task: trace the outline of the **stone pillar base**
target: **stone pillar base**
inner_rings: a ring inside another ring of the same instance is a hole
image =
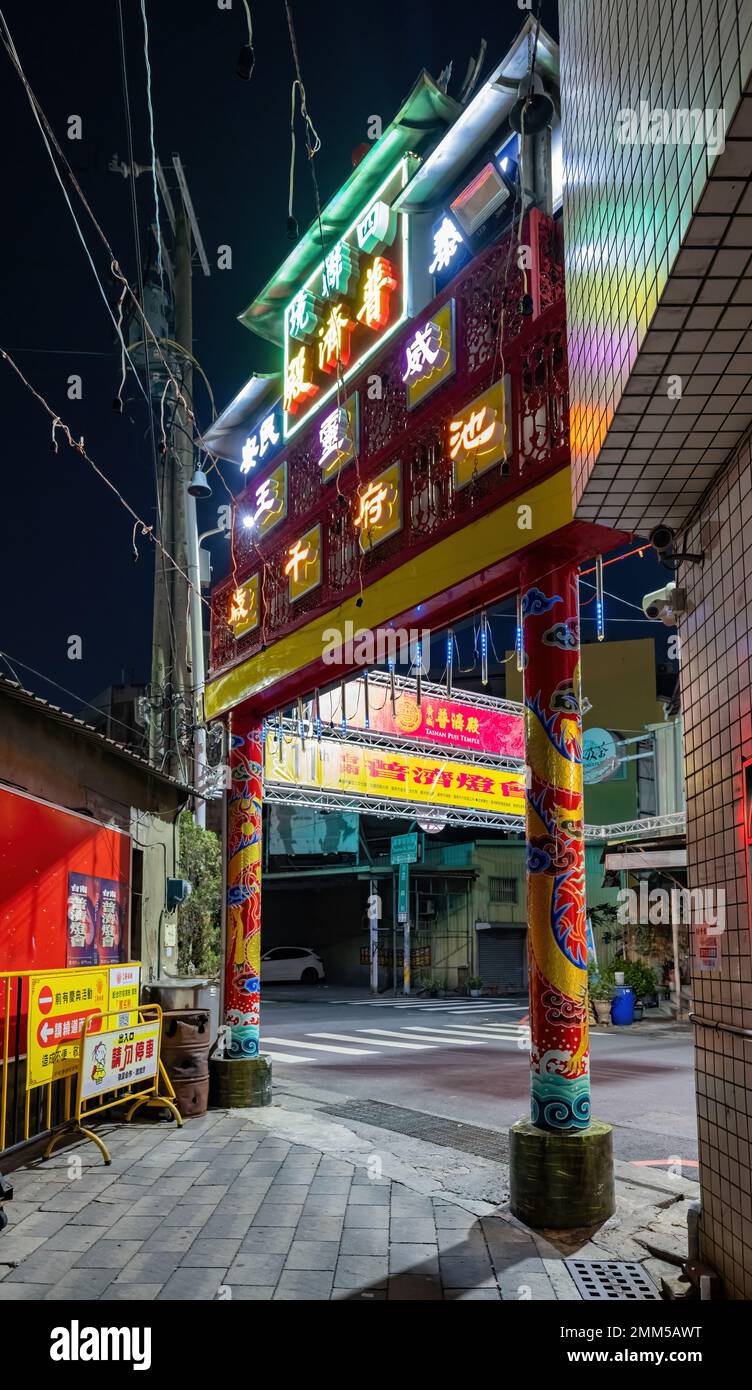
[[[587,1129],[567,1133],[540,1130],[528,1120],[520,1120],[510,1130],[510,1207],[513,1215],[533,1229],[569,1230],[599,1226],[615,1212],[615,1201],[611,1126],[594,1119]]]
[[[267,1106],[272,1103],[272,1064],[268,1057],[261,1055],[247,1058],[212,1057],[210,1061],[210,1103],[213,1108],[231,1109]]]

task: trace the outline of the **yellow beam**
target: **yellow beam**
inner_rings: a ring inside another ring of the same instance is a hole
[[[344,630],[345,621],[351,621],[356,629],[375,629],[453,585],[459,583],[563,527],[572,520],[570,469],[566,466],[536,486],[458,530],[363,589],[363,605],[358,609],[354,595],[326,613],[207,683],[205,698],[206,719],[213,719],[320,658],[325,644],[324,633],[329,627]],[[523,507],[530,507],[529,530],[519,525]]]

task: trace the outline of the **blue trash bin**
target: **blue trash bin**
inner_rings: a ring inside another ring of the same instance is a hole
[[[622,1026],[631,1025],[634,1019],[635,999],[635,992],[631,987],[624,985],[619,985],[614,988],[615,992],[611,1007],[612,1024]]]

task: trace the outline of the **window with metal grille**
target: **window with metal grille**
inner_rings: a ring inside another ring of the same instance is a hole
[[[490,877],[490,903],[516,903],[518,896],[518,882],[516,878],[511,877]]]

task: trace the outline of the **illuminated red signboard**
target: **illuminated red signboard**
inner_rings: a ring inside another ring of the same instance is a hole
[[[449,699],[424,695],[419,707],[413,693],[405,691],[397,694],[394,707],[387,687],[372,684],[368,723],[370,730],[405,738],[418,739],[451,749],[465,749],[501,757],[524,759],[524,729],[522,715],[474,704],[471,699]],[[356,729],[365,729],[365,702],[361,681],[347,684],[347,726]],[[339,724],[341,713],[339,692],[326,692],[320,696],[321,715],[325,726],[330,721]]]

